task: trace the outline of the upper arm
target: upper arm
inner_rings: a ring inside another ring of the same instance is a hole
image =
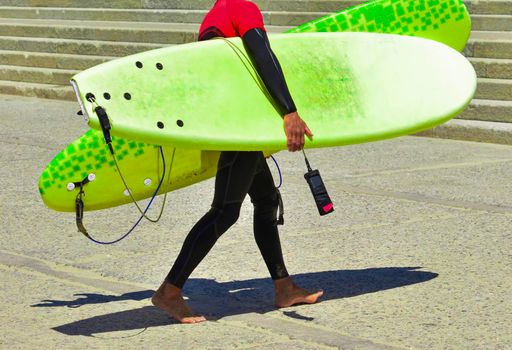
[[[233,9],[234,13],[232,13],[233,25],[236,31],[240,37],[243,37],[247,31],[255,28],[259,28],[265,31],[265,28],[262,14],[257,5],[249,1],[245,1],[238,5]]]

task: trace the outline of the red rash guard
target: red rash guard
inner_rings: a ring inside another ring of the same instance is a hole
[[[199,31],[199,40],[206,40],[214,36],[227,37],[243,37],[247,31],[256,28],[265,30],[262,14],[257,6],[253,2],[242,0],[217,0],[213,7],[206,16],[203,21]]]

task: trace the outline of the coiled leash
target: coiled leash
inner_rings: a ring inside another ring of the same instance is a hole
[[[76,224],[79,232],[95,243],[105,245],[117,243],[130,235],[144,218],[152,222],[158,222],[162,215],[166,201],[167,191],[166,191],[160,213],[157,219],[151,219],[146,215],[161,187],[166,176],[166,164],[163,149],[160,145],[159,152],[163,165],[162,174],[157,187],[145,209],[142,210],[133,196],[119,167],[112,143],[112,138],[110,134],[111,126],[106,110],[97,104],[93,95],[89,93],[85,98],[94,105],[94,111],[98,117],[105,141],[109,149],[117,170],[128,193],[132,201],[137,208],[141,215],[128,232],[127,232],[117,239],[107,242],[102,242],[91,237],[83,223],[84,204],[82,199],[85,195],[84,188],[89,182],[94,180],[94,174],[90,175],[80,182],[73,183],[74,187],[80,189],[75,200]],[[176,150],[174,147],[168,177],[170,181],[170,176]]]

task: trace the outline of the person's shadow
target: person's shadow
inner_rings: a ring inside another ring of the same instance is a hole
[[[266,278],[241,281],[234,281],[221,283],[208,279],[190,279],[185,286],[184,294],[192,296],[189,302],[193,309],[199,310],[209,319],[219,319],[227,316],[251,313],[264,313],[274,310],[273,301],[273,288],[271,280]],[[438,276],[438,274],[424,271],[418,271],[419,267],[388,267],[359,270],[348,270],[330,271],[299,274],[293,276],[294,281],[302,287],[312,291],[322,288],[325,292],[320,302],[336,299],[352,297],[428,281]],[[147,328],[176,323],[163,312],[152,306],[146,306],[140,308],[107,314],[69,323],[52,328],[57,331],[67,335],[77,335],[90,336],[94,334],[117,331],[142,330]],[[50,300],[45,300],[31,307],[65,307],[76,308],[83,305],[98,304],[127,300],[140,301],[151,297],[155,291],[149,290],[145,290],[116,295],[107,295],[88,293],[74,294],[79,297],[72,301]],[[293,311],[287,310],[283,314],[290,317],[308,321],[313,319],[299,315]]]

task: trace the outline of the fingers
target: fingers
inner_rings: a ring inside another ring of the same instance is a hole
[[[297,151],[301,149],[300,144],[297,142],[290,141],[287,143],[288,151],[293,152]]]
[[[304,121],[297,114],[295,117],[285,118],[285,132],[287,139],[287,147],[290,152],[300,151],[304,148],[305,140],[305,134],[311,141],[313,136],[311,131]]]
[[[305,132],[307,136],[311,141],[313,137],[313,134],[307,125],[305,127]]]
[[[290,152],[294,152],[300,149],[300,144],[297,139],[296,137],[292,137],[288,139],[287,145],[288,149]]]
[[[305,140],[303,131],[299,129],[297,129],[290,133],[291,134],[288,136],[288,140],[287,145],[289,151],[293,152],[301,150],[304,146]]]
[[[300,125],[294,130],[292,142],[293,147],[292,152],[301,150],[304,144],[304,138],[303,129],[300,127],[303,125]]]

